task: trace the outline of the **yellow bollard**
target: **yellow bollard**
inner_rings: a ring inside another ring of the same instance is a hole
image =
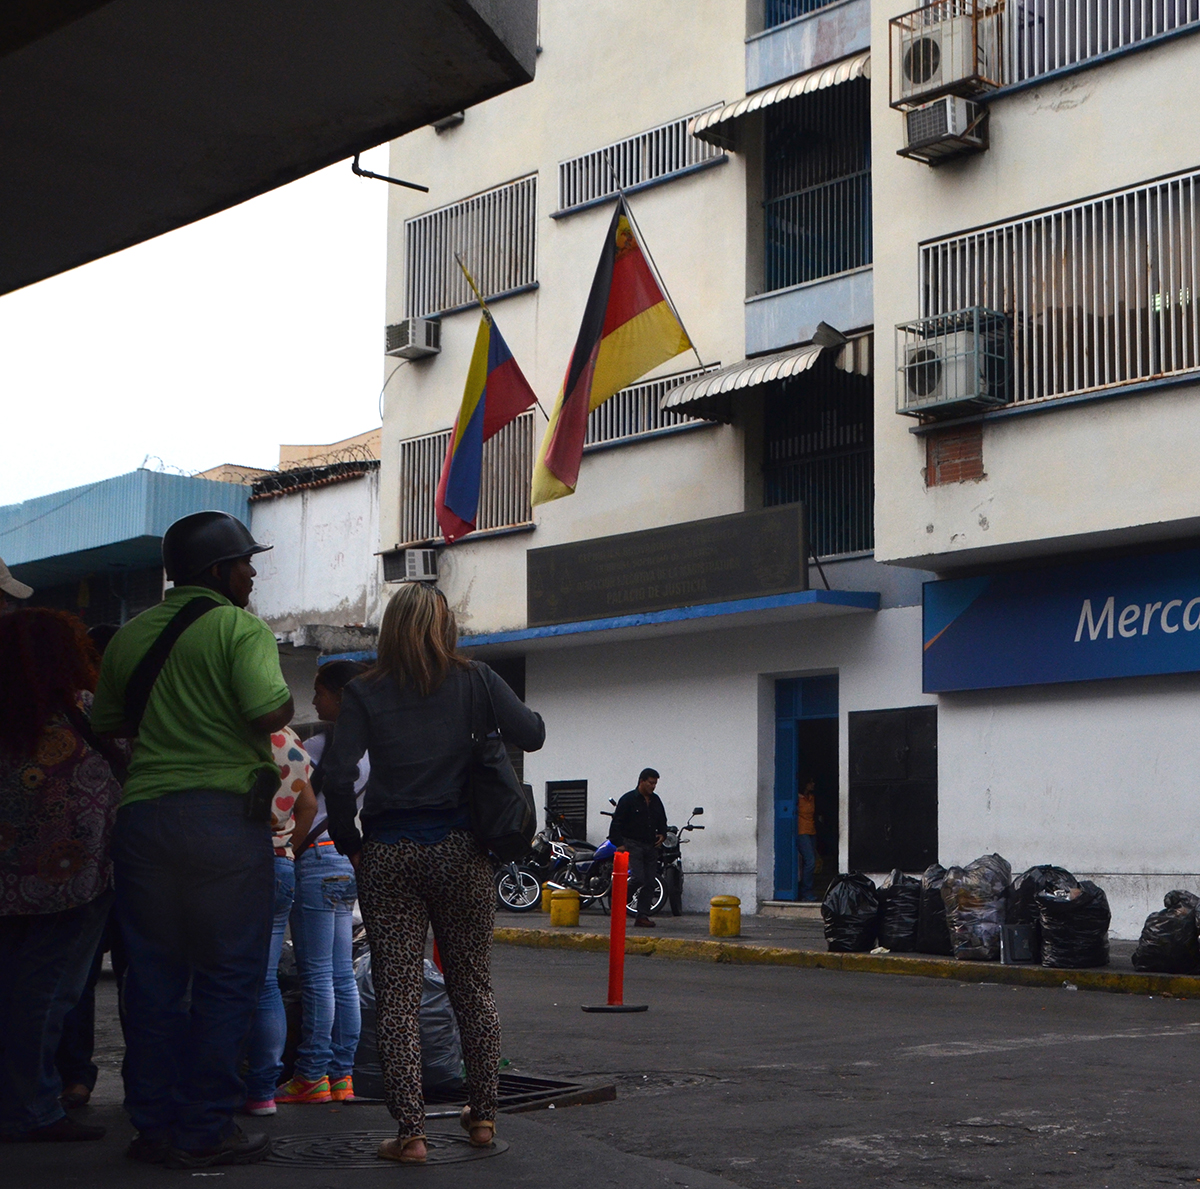
[[[550,925],[570,927],[578,926],[580,913],[580,902],[579,893],[573,889],[556,889],[551,892],[550,905]]]
[[[541,891],[541,896],[540,911],[544,913],[550,912],[551,904],[551,896],[554,889],[548,884],[543,884]]]
[[[716,937],[740,937],[740,899],[735,896],[716,896],[710,900],[710,935]]]

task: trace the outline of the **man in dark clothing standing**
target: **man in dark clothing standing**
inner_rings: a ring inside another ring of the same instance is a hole
[[[609,837],[615,845],[628,851],[632,885],[637,888],[637,915],[634,926],[656,927],[650,915],[657,864],[656,849],[665,839],[667,828],[665,808],[655,792],[660,773],[651,768],[644,768],[639,776],[637,788],[628,792],[621,797],[614,812]]]

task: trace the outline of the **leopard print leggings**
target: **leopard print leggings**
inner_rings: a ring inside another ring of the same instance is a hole
[[[497,1107],[500,1052],[500,1025],[489,975],[495,908],[492,866],[467,831],[453,830],[438,844],[420,844],[406,839],[394,844],[367,841],[357,874],[360,902],[372,953],[372,972],[376,996],[378,1041],[387,1108],[398,1124],[401,1139],[424,1134],[424,1107],[421,1084],[421,1056],[418,1019],[423,979],[423,958],[428,927],[431,922],[444,967],[445,985],[459,1025],[472,1120],[495,1120]]]

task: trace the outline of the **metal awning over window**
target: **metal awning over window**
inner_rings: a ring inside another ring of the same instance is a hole
[[[690,133],[700,139],[727,149],[735,149],[734,131],[737,121],[766,107],[813,92],[861,78],[870,79],[870,51],[865,51],[857,55],[804,74],[698,116],[691,122]]]
[[[660,409],[726,423],[731,417],[731,395],[737,391],[800,375],[810,370],[824,352],[829,352],[836,367],[844,371],[864,376],[871,375],[872,335],[865,333],[833,347],[812,343],[777,354],[746,360],[727,368],[708,373],[668,391],[660,401]]]

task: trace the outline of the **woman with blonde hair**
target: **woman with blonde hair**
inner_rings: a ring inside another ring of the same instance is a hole
[[[374,668],[345,687],[336,727],[322,764],[330,836],[356,866],[360,902],[371,948],[379,1046],[387,1106],[398,1125],[398,1137],[380,1146],[380,1158],[420,1164],[426,1160],[418,1019],[426,937],[431,922],[461,1035],[468,1093],[462,1121],[473,1146],[490,1146],[495,1132],[501,1031],[489,975],[495,904],[492,866],[471,833],[467,795],[468,769],[472,755],[473,698],[491,702],[487,712],[507,742],[525,750],[538,750],[544,742],[544,724],[486,664],[466,660],[457,652],[457,625],[440,590],[411,582],[398,589],[384,613]],[[359,757],[369,750],[372,764],[361,807],[362,835],[356,826],[354,785]]]

